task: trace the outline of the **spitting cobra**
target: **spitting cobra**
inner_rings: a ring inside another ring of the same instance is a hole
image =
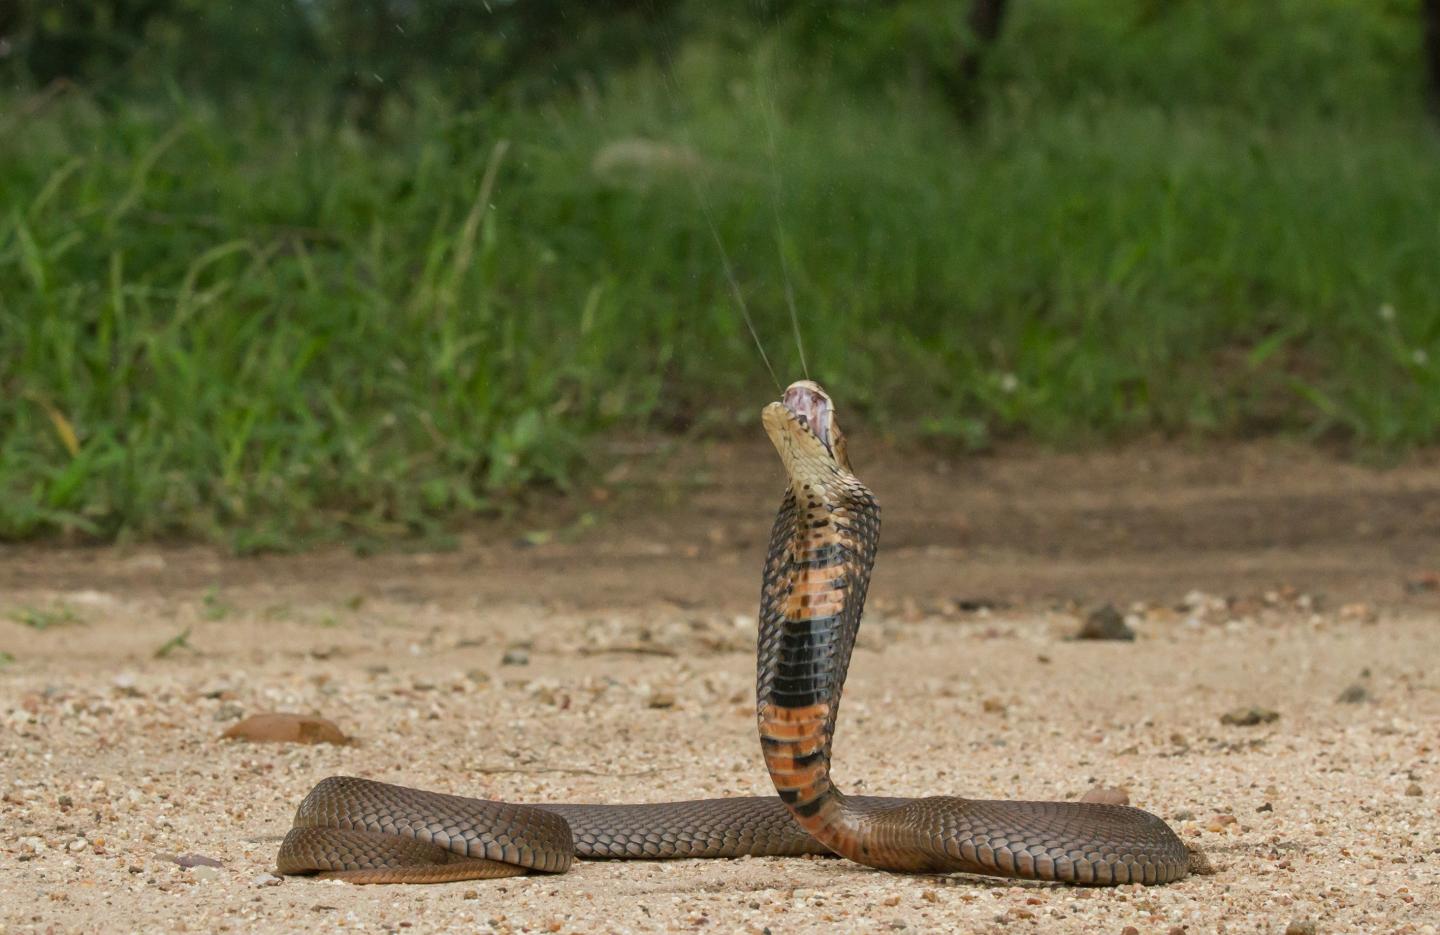
[[[280,873],[320,875],[357,882],[440,882],[567,870],[573,858],[648,859],[835,854],[878,869],[907,872],[961,872],[1092,885],[1172,882],[1191,869],[1191,853],[1163,820],[1138,808],[1091,803],[845,796],[830,781],[831,749],[839,703],[879,542],[879,504],[853,472],[831,398],[815,383],[802,380],[763,410],[763,423],[783,462],[789,484],[773,526],[764,571],[759,614],[757,711],[762,754],[778,795],[636,805],[520,805],[440,794],[350,777],[331,777],[320,782],[302,802],[277,858]]]

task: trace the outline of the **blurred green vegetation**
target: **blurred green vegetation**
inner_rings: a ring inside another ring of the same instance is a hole
[[[1278,0],[1260,5],[1197,0],[1015,0],[999,41],[983,51],[968,34],[963,5],[942,2],[752,3],[738,17],[701,3],[401,2],[208,4],[193,0],[50,5],[36,0],[1,18],[0,169],[0,538],[206,536],[242,549],[285,548],[335,536],[414,536],[499,508],[536,483],[565,487],[588,469],[587,439],[604,430],[753,431],[757,408],[777,392],[738,313],[707,218],[711,218],[782,382],[802,375],[785,294],[792,287],[810,369],[869,432],[977,448],[1014,435],[1065,445],[1151,433],[1240,436],[1281,432],[1385,452],[1435,441],[1440,420],[1440,143],[1425,114],[1417,5],[1387,0]],[[984,52],[967,107],[956,107],[956,59]]]

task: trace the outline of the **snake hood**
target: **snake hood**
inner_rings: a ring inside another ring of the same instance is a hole
[[[790,384],[780,401],[769,404],[762,412],[762,422],[793,481],[802,473],[852,473],[845,438],[838,424],[835,407],[829,394],[814,381],[804,380]]]

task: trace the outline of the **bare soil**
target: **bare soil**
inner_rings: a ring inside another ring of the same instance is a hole
[[[0,931],[277,931],[335,926],[366,931],[806,931],[1282,932],[1293,923],[1324,932],[1435,932],[1440,906],[1440,455],[1425,453],[1383,470],[1338,461],[1309,449],[1268,443],[1218,446],[1145,445],[1073,456],[1022,449],[963,460],[882,448],[856,465],[886,507],[884,539],[837,741],[837,780],[847,791],[1071,799],[1096,786],[1120,786],[1209,854],[1219,873],[1166,887],[1088,890],[966,877],[896,876],[824,859],[578,864],[569,875],[423,887],[357,887],[270,875],[276,846],[305,790],[324,775],[349,773],[444,791],[521,801],[635,801],[766,792],[753,723],[753,617],[760,560],[781,483],[772,453],[760,445],[698,444],[679,457],[627,459],[599,489],[467,532],[455,551],[358,557],[344,550],[242,559],[194,546],[76,549],[0,546],[0,694]],[[323,714],[355,739],[349,746],[254,745],[218,739],[240,717],[269,710]],[[1138,634],[1132,643],[1069,640],[1091,609],[1116,605]],[[1222,723],[1222,715],[1254,707],[1277,716],[1251,725]],[[193,854],[219,865],[181,866]]]

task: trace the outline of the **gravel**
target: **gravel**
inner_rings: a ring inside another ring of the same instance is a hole
[[[1117,646],[1067,640],[1074,617],[1038,604],[967,616],[880,612],[856,652],[836,746],[838,784],[857,793],[1077,799],[1096,787],[1127,791],[1132,804],[1155,811],[1209,856],[1218,873],[1166,887],[1089,890],[968,877],[896,876],[824,858],[579,864],[569,875],[421,887],[361,887],[276,876],[273,856],[300,799],[314,782],[336,772],[513,801],[641,801],[768,792],[753,726],[752,625],[740,604],[711,614],[659,602],[649,608],[569,610],[386,598],[382,582],[357,610],[323,590],[278,596],[263,584],[226,590],[227,618],[189,621],[186,601],[142,590],[114,593],[105,613],[69,629],[6,633],[15,662],[0,675],[0,931],[234,931],[725,932],[939,931],[1148,932],[1280,931],[1434,933],[1440,914],[1440,811],[1430,789],[1440,787],[1440,629],[1433,611],[1387,612],[1366,621],[1284,606],[1243,627],[1202,623],[1157,602],[1140,641]],[[334,719],[355,741],[349,745],[222,742],[218,733],[240,712],[290,711]],[[1374,694],[1366,705],[1334,705],[1334,692],[1360,665],[1369,667]],[[1285,718],[1239,730],[1218,725],[1216,711],[1284,710]],[[180,624],[190,624],[196,652],[152,657]],[[504,647],[530,643],[527,667],[502,665]],[[6,598],[45,607],[66,595],[32,590]],[[595,650],[640,644],[672,647],[674,655]],[[207,857],[187,870],[172,855]]]

